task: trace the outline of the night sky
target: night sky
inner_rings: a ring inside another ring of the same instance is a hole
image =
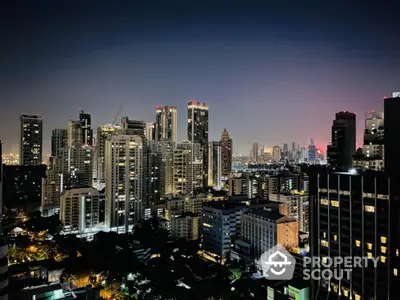
[[[49,152],[51,129],[66,126],[68,119],[76,119],[80,108],[92,113],[93,126],[112,122],[120,106],[124,106],[121,116],[148,121],[155,121],[155,105],[162,104],[178,106],[179,122],[178,140],[186,139],[187,100],[193,99],[206,102],[210,107],[210,139],[219,139],[221,131],[226,127],[234,139],[235,153],[248,154],[252,141],[269,146],[295,141],[305,145],[312,136],[318,145],[325,147],[330,138],[330,127],[335,113],[342,109],[357,112],[360,145],[364,122],[364,112],[383,109],[383,98],[400,89],[400,5],[382,3],[389,1],[141,1],[54,1],[3,1],[0,15],[2,44],[0,50],[0,137],[6,151],[16,149],[19,142],[19,114],[24,113],[39,113],[44,119],[44,148]]]

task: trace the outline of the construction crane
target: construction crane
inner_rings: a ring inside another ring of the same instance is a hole
[[[123,106],[121,106],[116,115],[112,123],[113,127],[114,126],[116,122],[119,115],[123,108]]]

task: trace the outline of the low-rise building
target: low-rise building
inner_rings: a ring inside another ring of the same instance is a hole
[[[185,214],[177,217],[173,217],[170,219],[171,235],[176,238],[180,239],[191,240],[197,240],[199,237],[200,220],[200,216],[190,213]]]

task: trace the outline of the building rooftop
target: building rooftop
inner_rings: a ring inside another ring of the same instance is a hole
[[[234,209],[239,207],[243,207],[245,205],[240,203],[228,201],[211,201],[209,202],[205,202],[203,205],[203,207],[207,207],[215,209],[224,210]]]
[[[280,219],[285,216],[275,211],[262,209],[254,209],[249,211],[245,214],[252,215],[250,214],[266,218],[267,219],[273,220],[275,221]]]

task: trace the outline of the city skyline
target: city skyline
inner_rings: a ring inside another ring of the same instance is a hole
[[[271,146],[293,141],[306,145],[311,137],[323,150],[330,139],[330,126],[336,112],[347,110],[357,113],[357,145],[361,146],[365,111],[382,110],[383,98],[398,90],[397,71],[400,61],[398,57],[397,28],[394,24],[396,4],[382,8],[367,3],[361,12],[355,4],[345,2],[293,4],[290,10],[283,4],[256,4],[248,9],[236,4],[206,3],[197,9],[180,1],[176,2],[178,11],[171,4],[159,3],[156,10],[152,5],[123,2],[119,5],[99,1],[94,8],[88,2],[73,6],[63,2],[38,4],[27,9],[20,3],[8,4],[6,17],[2,20],[9,43],[4,47],[0,62],[3,67],[0,76],[0,99],[7,108],[0,111],[0,118],[9,125],[0,128],[0,136],[4,144],[4,153],[18,148],[19,133],[18,118],[23,113],[39,114],[43,117],[44,135],[43,143],[45,152],[50,152],[51,129],[66,126],[68,119],[75,119],[77,111],[84,109],[92,114],[93,128],[112,122],[120,106],[124,107],[120,114],[134,120],[155,121],[154,106],[159,105],[178,106],[178,141],[186,140],[186,104],[191,99],[207,103],[210,108],[209,140],[218,140],[223,128],[227,128],[236,144],[235,154],[247,154],[250,145],[254,142]]]

